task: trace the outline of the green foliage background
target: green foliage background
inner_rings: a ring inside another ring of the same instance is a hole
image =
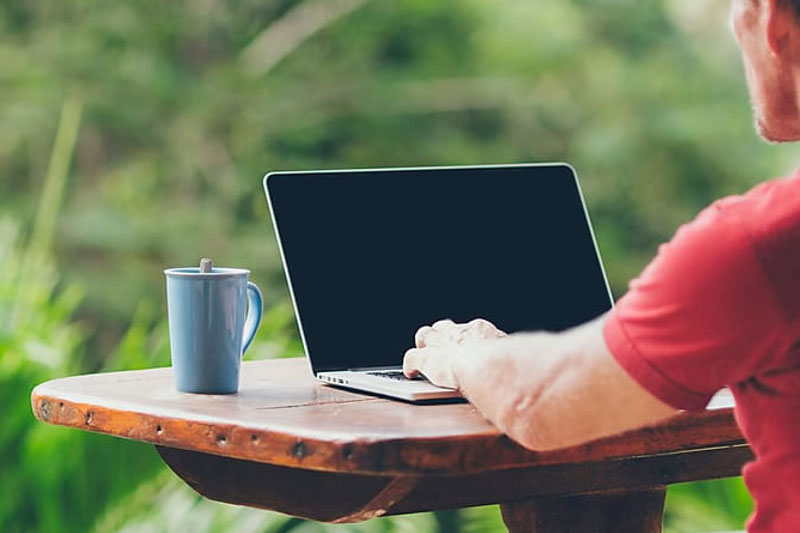
[[[754,135],[738,53],[726,25],[727,2],[583,0],[198,0],[192,1],[0,0],[0,422],[0,532],[297,531],[502,531],[496,507],[375,520],[354,526],[327,526],[201,500],[172,478],[148,446],[35,423],[30,412],[29,392],[37,382],[74,373],[169,364],[162,269],[210,256],[219,264],[247,266],[265,290],[269,311],[250,356],[257,358],[298,355],[301,351],[259,180],[266,170],[567,160],[578,169],[612,286],[617,297],[675,228],[716,197],[743,191],[756,182],[792,170],[794,149],[763,144]],[[751,505],[740,479],[676,486],[668,494],[666,526],[670,532],[740,529]]]

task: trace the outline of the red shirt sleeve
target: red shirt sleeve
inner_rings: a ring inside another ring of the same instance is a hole
[[[797,338],[796,326],[790,327],[787,300],[800,309],[800,183],[795,179],[764,183],[746,195],[722,199],[700,213],[694,221],[681,227],[670,243],[660,246],[658,255],[630,285],[629,291],[609,314],[604,331],[607,346],[620,365],[646,389],[663,401],[677,408],[695,410],[704,408],[712,395],[723,386],[741,381],[772,367],[780,366],[782,358]]]

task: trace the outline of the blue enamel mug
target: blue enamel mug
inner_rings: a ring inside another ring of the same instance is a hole
[[[238,391],[241,359],[256,333],[262,317],[263,299],[258,286],[248,280],[250,270],[234,268],[204,268],[192,267],[165,269],[171,354],[175,386],[178,391],[209,394],[230,394]]]

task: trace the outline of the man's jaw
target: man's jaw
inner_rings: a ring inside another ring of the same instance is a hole
[[[756,114],[755,122],[755,126],[758,133],[765,141],[773,143],[779,143],[794,142],[800,140],[800,127],[786,125],[782,125],[782,127],[776,128],[762,117]]]
[[[779,143],[792,142],[800,140],[800,108],[797,104],[795,91],[790,94],[786,92],[776,99],[783,105],[764,106],[762,102],[760,106],[757,98],[751,98],[751,104],[756,130],[763,139],[772,143]]]
[[[757,132],[764,140],[774,143],[794,142],[800,140],[800,90],[800,70],[796,70],[778,66],[770,69],[764,69],[759,76],[749,61],[745,57],[745,70],[750,96],[751,106]]]

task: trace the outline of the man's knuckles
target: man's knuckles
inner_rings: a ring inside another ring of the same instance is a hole
[[[415,344],[417,348],[421,348],[425,347],[427,343],[426,339],[434,330],[429,326],[423,326],[416,331],[415,338]]]

